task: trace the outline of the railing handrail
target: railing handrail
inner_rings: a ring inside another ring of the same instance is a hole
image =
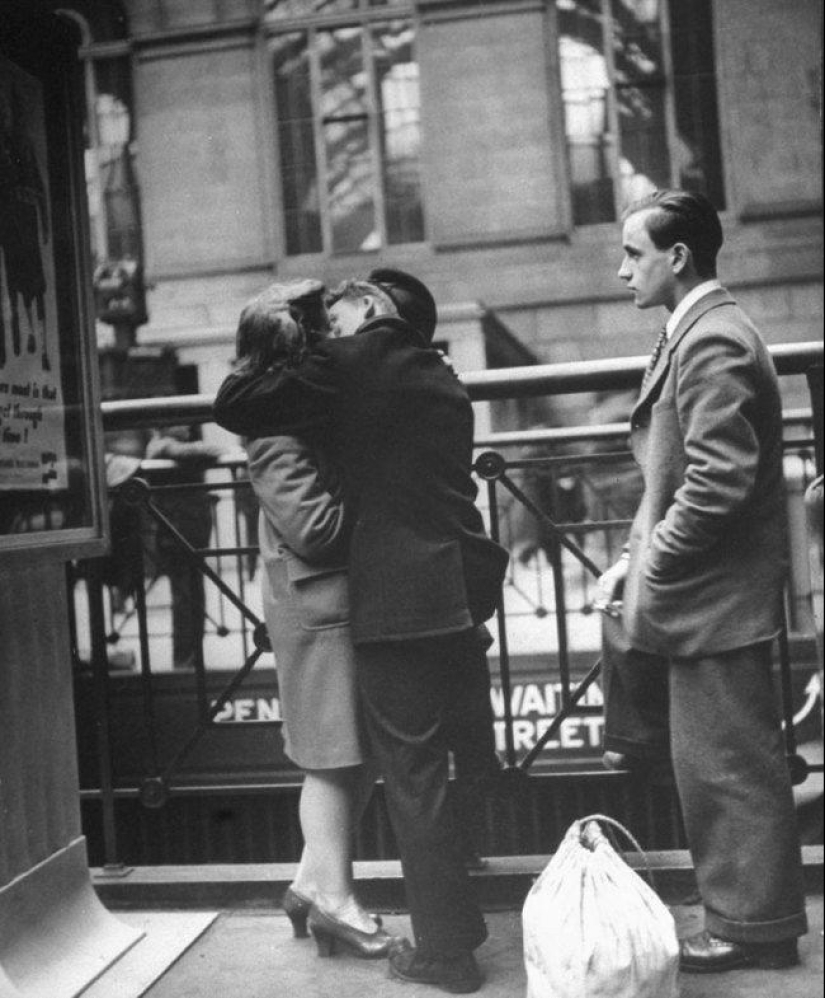
[[[459,376],[474,401],[556,394],[572,394],[580,392],[629,389],[638,387],[649,357],[645,355],[598,360],[569,362],[470,372]],[[210,394],[193,394],[142,399],[112,400],[101,403],[104,429],[113,430],[143,426],[193,425],[212,421],[212,408],[214,397]],[[769,347],[779,375],[805,374],[813,365],[822,364],[825,352],[821,340],[792,344],[780,344]]]
[[[560,445],[575,443],[614,443],[618,441],[627,443],[630,431],[630,422],[615,422],[596,425],[583,425],[533,428],[525,430],[500,431],[476,437],[473,446],[478,450],[549,443]],[[237,468],[246,466],[247,456],[243,448],[237,447],[228,450],[204,467],[211,468]],[[811,408],[796,408],[783,411],[783,424],[786,429],[790,427],[810,427],[814,417]],[[166,458],[143,458],[140,463],[140,471],[147,472],[173,470],[179,466],[179,462]]]
[[[569,394],[587,391],[620,390],[638,387],[649,359],[649,355],[588,361],[579,361],[468,373],[461,377],[474,401],[547,394]],[[779,375],[804,374],[812,366],[823,361],[823,342],[810,341],[805,343],[776,345],[769,348]]]
[[[602,443],[629,442],[630,422],[602,423],[594,426],[588,425],[531,428],[526,430],[500,431],[476,437],[474,445],[477,449],[532,445],[546,443],[562,445],[570,443]],[[809,426],[813,421],[813,411],[809,408],[786,409],[783,413],[783,425],[787,428],[793,426]]]

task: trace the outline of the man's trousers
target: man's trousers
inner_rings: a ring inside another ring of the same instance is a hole
[[[668,719],[669,701],[667,662],[660,656],[632,648],[620,620],[604,617],[602,623],[602,687],[604,699],[605,719],[603,745],[604,750],[621,753],[645,764],[646,769],[660,760],[663,764],[668,761],[670,732]]]
[[[797,821],[772,675],[771,642],[767,642],[698,659],[659,659],[660,672],[655,670],[655,657],[634,652],[612,658],[611,668],[621,676],[606,688],[606,745],[611,744],[611,722],[620,732],[614,746],[624,745],[626,750],[650,738],[648,757],[661,748],[661,721],[657,722],[649,708],[667,693],[671,758],[687,836],[706,916],[706,929],[723,938],[746,943],[774,942],[793,938],[807,931]],[[643,718],[636,732],[627,719]],[[642,708],[631,702],[634,696],[642,696]]]
[[[475,632],[469,631],[442,637],[362,645],[356,648],[356,666],[370,741],[382,775],[388,811],[398,845],[412,926],[418,948],[432,955],[447,956],[478,947],[488,935],[481,911],[473,896],[469,877],[463,861],[462,837],[448,792],[449,751],[460,751],[463,776],[489,772],[495,758],[493,726],[486,655]]]

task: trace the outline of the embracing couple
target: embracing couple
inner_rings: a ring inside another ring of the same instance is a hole
[[[473,414],[467,391],[432,342],[437,320],[434,297],[418,279],[400,271],[382,268],[329,294],[314,280],[272,286],[244,307],[238,327],[236,367],[216,395],[215,420],[246,439],[251,481],[261,506],[260,541],[265,571],[264,610],[278,669],[286,752],[306,772],[299,809],[305,845],[296,876],[282,903],[298,936],[312,932],[321,955],[330,955],[340,943],[363,958],[388,957],[391,976],[460,993],[478,990],[483,980],[473,952],[486,938],[485,922],[469,885],[464,832],[448,788],[450,754],[472,798],[498,770],[489,693],[486,627],[498,602],[508,554],[486,536],[472,478]],[[388,813],[397,839],[415,944],[390,936],[354,896],[352,874],[352,833],[378,773],[383,777]]]

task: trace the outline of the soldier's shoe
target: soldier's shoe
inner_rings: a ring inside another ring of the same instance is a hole
[[[468,951],[449,956],[430,956],[411,946],[400,946],[389,954],[389,977],[412,983],[428,984],[450,993],[460,994],[476,992],[481,988],[484,978],[472,953]]]

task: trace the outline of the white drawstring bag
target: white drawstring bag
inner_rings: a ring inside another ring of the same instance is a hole
[[[600,828],[599,822],[619,829],[641,853],[641,848],[624,826],[603,815],[592,815],[572,823],[559,848],[529,892],[522,912],[524,955],[527,977],[527,998],[678,998],[677,980],[679,949],[674,921],[669,909],[619,854]]]

